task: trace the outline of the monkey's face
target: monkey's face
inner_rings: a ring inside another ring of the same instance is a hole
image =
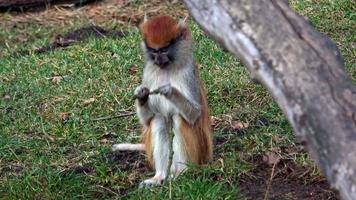
[[[180,36],[170,41],[169,44],[161,48],[152,48],[147,45],[145,42],[146,46],[148,57],[154,64],[163,69],[164,68],[165,68],[174,62],[176,55],[177,50],[180,40],[181,42],[182,37]]]

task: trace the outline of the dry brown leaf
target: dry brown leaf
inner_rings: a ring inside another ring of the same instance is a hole
[[[249,127],[249,125],[250,124],[239,121],[232,121],[231,126],[232,129],[235,130],[240,130],[245,129]]]
[[[51,77],[51,79],[52,83],[58,84],[62,81],[63,77],[64,76],[55,76]]]
[[[102,144],[103,145],[108,143],[110,141],[106,138],[104,138],[100,140],[100,144]]]
[[[129,70],[129,74],[132,75],[136,75],[136,74],[138,71],[137,66],[133,65],[131,66],[130,66]]]
[[[113,58],[118,59],[119,57],[119,55],[115,53],[113,53],[112,56]]]
[[[218,123],[218,121],[216,117],[212,116],[210,122],[211,120],[211,125],[212,127],[216,127]]]
[[[65,112],[61,112],[60,114],[59,112],[59,116],[62,122],[67,122],[69,119],[70,113]]]
[[[90,98],[86,100],[83,101],[84,106],[85,105],[88,105],[94,102],[95,100],[95,98],[91,97],[93,98]]]
[[[263,161],[264,162],[269,165],[273,165],[278,164],[281,158],[282,157],[278,154],[274,152],[270,152],[268,153],[265,155],[264,155],[262,159]]]
[[[54,98],[53,96],[52,102],[55,103],[61,102],[67,99],[67,97],[59,96],[55,96]]]
[[[16,38],[17,41],[23,43],[28,41],[28,38],[26,36],[22,35],[18,35]]]
[[[115,132],[105,131],[103,135],[101,137],[102,139],[107,138],[109,138],[117,136],[117,134]]]
[[[97,14],[100,10],[98,9],[100,9],[98,5],[99,4],[95,4],[88,6],[89,8],[88,7],[88,12],[92,14]]]

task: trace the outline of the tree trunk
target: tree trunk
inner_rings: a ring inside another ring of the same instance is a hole
[[[356,200],[356,88],[345,72],[343,61],[338,49],[330,39],[319,33],[304,19],[289,8],[287,1],[277,0],[262,1],[258,0],[184,0],[193,17],[203,28],[207,32],[233,54],[241,59],[250,72],[252,77],[265,86],[276,100],[291,124],[297,137],[307,148],[312,157],[318,164],[324,174],[333,187],[338,190],[343,199]]]
[[[23,11],[27,10],[32,9],[44,8],[51,5],[62,4],[68,4],[83,5],[91,2],[95,2],[97,0],[0,0],[0,11],[5,12],[9,10],[14,11]]]

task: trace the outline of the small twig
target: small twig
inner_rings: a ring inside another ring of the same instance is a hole
[[[96,121],[107,120],[117,118],[126,117],[131,116],[136,114],[136,112],[131,112],[127,113],[121,113],[113,116],[109,116],[101,117],[90,120],[91,121]]]
[[[8,147],[9,151],[13,154],[16,159],[17,161],[18,159],[18,162],[22,163],[22,162],[15,152],[13,150],[11,147]]]
[[[115,192],[112,190],[101,185],[97,185],[97,187],[101,188],[109,192],[110,193],[114,194],[114,195],[118,196],[120,195],[116,192]]]
[[[42,132],[44,135],[46,139],[47,137],[46,141],[49,146],[49,143],[47,139],[48,139],[52,142],[56,141],[55,140],[54,138],[47,134],[47,132],[46,132],[43,124],[43,120],[41,116],[40,119],[41,124]]]
[[[171,84],[167,84],[167,85],[162,86],[156,89],[150,91],[149,94],[150,95],[155,95],[160,94],[161,90],[161,88],[167,86]],[[134,100],[138,98],[135,94],[133,97],[133,101]]]
[[[172,183],[173,179],[176,174],[172,174],[171,170],[170,170],[172,166],[173,162],[173,153],[175,152],[171,151],[170,150],[169,157],[169,163],[168,167],[167,172],[169,179],[169,199],[171,200],[172,198]],[[168,132],[170,133],[169,136],[169,148],[172,149],[173,149],[173,142],[174,134],[172,132]]]
[[[169,179],[169,199],[171,200],[172,198],[172,179]]]
[[[106,37],[106,35],[105,35],[98,30],[98,29],[94,27],[95,28],[93,28],[95,32],[99,34],[101,37]]]
[[[268,181],[267,188],[264,196],[264,200],[268,200],[270,190],[274,174],[275,167],[277,163],[276,161],[273,165],[270,177]]]
[[[117,103],[119,106],[120,104],[120,103],[116,97],[116,96],[113,92],[108,82],[105,77],[103,77],[104,81],[106,84],[111,94]]]
[[[151,91],[150,90],[149,95],[155,95],[159,94],[159,90],[157,88],[156,90]],[[138,98],[135,94],[133,97],[133,101],[134,100]]]

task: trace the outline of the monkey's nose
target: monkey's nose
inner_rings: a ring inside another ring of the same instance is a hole
[[[163,55],[159,55],[155,57],[155,59],[154,63],[160,67],[163,68],[165,67],[169,64],[169,60],[167,56]]]

